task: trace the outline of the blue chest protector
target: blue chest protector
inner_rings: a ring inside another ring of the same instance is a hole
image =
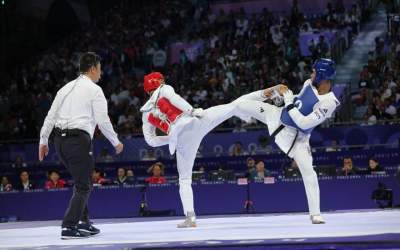
[[[309,86],[306,86],[302,94],[297,97],[294,98],[294,102],[295,106],[299,109],[300,113],[306,116],[313,112],[313,108],[316,103],[320,101],[319,100],[312,89],[311,85],[307,85]],[[284,125],[289,126],[295,128],[304,133],[309,134],[311,133],[314,128],[310,128],[306,130],[304,130],[298,127],[292,119],[288,113],[287,109],[285,108],[284,108],[281,114],[281,121]]]

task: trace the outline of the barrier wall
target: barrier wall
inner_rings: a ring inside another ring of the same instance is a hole
[[[245,213],[244,204],[247,199],[247,188],[249,188],[250,199],[253,203],[255,213],[296,212],[306,212],[307,208],[305,193],[302,181],[298,179],[276,179],[268,184],[258,183],[253,183],[248,186],[234,183],[220,183],[198,184],[193,185],[195,201],[195,208],[198,215]],[[380,182],[394,191],[394,204],[398,204],[400,200],[400,185],[395,180],[394,175],[385,175],[383,176],[358,176],[330,178],[326,177],[319,180],[321,193],[321,211],[356,209],[378,208],[378,206],[371,198],[371,194],[377,187]],[[32,192],[22,192],[0,193],[0,217],[16,217],[20,220],[38,220],[61,219],[72,193],[70,188],[56,191],[37,190]],[[113,187],[95,188],[89,201],[89,209],[92,218],[134,217],[139,215],[139,208],[143,193],[143,186],[134,186],[125,188]],[[145,192],[149,210],[171,210],[177,214],[182,216],[182,209],[179,197],[179,187],[173,183],[165,185],[150,185]]]

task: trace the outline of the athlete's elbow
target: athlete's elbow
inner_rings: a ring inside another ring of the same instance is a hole
[[[305,130],[309,129],[313,126],[309,126],[311,125],[309,124],[304,120],[300,120],[297,124],[297,125],[300,129]]]

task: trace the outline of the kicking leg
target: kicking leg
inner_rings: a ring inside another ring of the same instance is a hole
[[[203,132],[201,133],[203,137],[212,130],[219,125],[234,115],[234,111],[236,107],[237,103],[227,103],[229,104],[220,105],[209,108],[205,110],[204,111],[203,116],[199,120],[200,123],[197,124],[197,128],[199,132]]]
[[[300,170],[305,188],[310,216],[313,224],[321,224],[325,223],[320,213],[320,193],[317,175],[312,165],[313,161],[309,144],[307,143],[300,143],[295,146],[293,154],[295,160]]]
[[[267,125],[270,134],[278,128],[280,124],[280,119],[282,108],[277,107],[273,105],[259,101],[250,100],[246,100],[238,101],[240,98],[238,100],[234,101],[235,105],[234,114],[236,116],[243,120],[248,121],[252,118],[254,118],[263,123]]]

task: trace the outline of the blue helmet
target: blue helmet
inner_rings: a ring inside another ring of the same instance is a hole
[[[336,65],[334,61],[330,59],[323,58],[319,58],[321,59],[316,60],[313,66],[313,69],[315,69],[315,74],[316,74],[314,82],[313,81],[314,86],[318,87],[322,80],[333,80],[335,76],[336,72]]]

